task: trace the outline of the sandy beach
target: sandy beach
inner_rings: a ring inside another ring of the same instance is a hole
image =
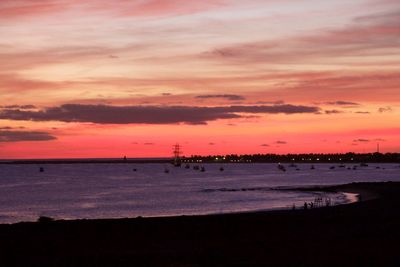
[[[398,248],[400,237],[400,183],[389,182],[385,183],[354,183],[345,185],[311,189],[356,193],[360,195],[361,202],[338,206],[314,209],[200,216],[89,220],[61,221],[0,225],[0,251],[2,266],[400,266],[400,255]]]

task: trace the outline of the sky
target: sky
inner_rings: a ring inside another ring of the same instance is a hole
[[[156,157],[170,156],[175,143],[180,143],[185,155],[276,153],[316,153],[375,152],[379,142],[381,152],[400,152],[400,4],[398,0],[245,0],[113,0],[1,0],[0,6],[0,158],[71,158]]]

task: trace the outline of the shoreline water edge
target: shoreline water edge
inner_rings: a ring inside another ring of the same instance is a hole
[[[0,225],[0,254],[4,266],[188,266],[385,266],[399,266],[400,262],[398,247],[400,240],[400,182],[363,182],[335,186],[301,189],[308,190],[347,192],[360,195],[361,200],[350,204],[304,210],[302,209],[212,215],[119,219],[61,220],[54,221],[43,219],[38,222],[28,222]]]

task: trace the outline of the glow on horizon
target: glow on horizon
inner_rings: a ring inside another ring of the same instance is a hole
[[[320,0],[305,1],[219,0],[194,1],[174,0],[119,0],[111,2],[104,0],[83,1],[73,0],[6,0],[0,2],[0,102],[0,158],[28,158],[121,157],[155,157],[170,156],[173,143],[180,142],[186,155],[201,154],[285,153],[374,152],[379,141],[382,152],[400,152],[400,7],[397,1],[362,0],[329,2]]]

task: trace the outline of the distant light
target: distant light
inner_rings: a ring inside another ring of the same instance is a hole
[[[318,158],[315,160],[319,161],[321,159]]]
[[[329,161],[332,159],[328,158]]]
[[[350,159],[353,161],[353,158]]]

